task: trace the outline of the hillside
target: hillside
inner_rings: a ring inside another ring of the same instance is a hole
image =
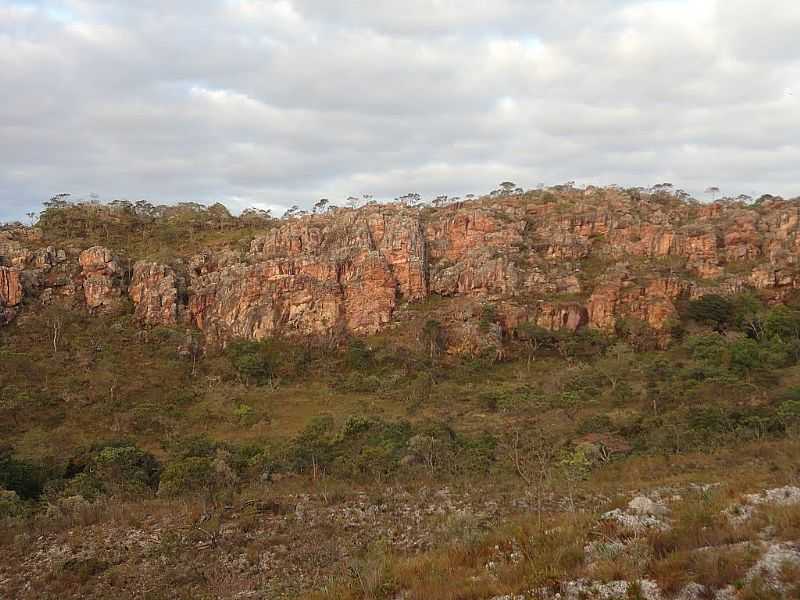
[[[136,321],[146,326],[186,325],[199,329],[209,343],[283,335],[373,335],[404,319],[404,308],[432,298],[453,299],[435,313],[450,330],[455,342],[477,342],[465,321],[491,303],[504,334],[512,334],[522,322],[552,330],[588,328],[612,333],[623,321],[641,322],[663,338],[676,321],[679,302],[711,293],[730,295],[752,287],[770,302],[782,301],[796,288],[796,254],[799,224],[797,203],[769,197],[750,205],[732,201],[703,205],[662,192],[562,188],[455,203],[437,208],[396,205],[374,205],[277,220],[264,219],[261,231],[224,242],[225,218],[214,220],[214,213],[190,206],[182,213],[162,216],[158,227],[166,238],[182,230],[194,239],[197,226],[220,228],[214,247],[176,248],[161,240],[156,252],[136,206],[52,208],[44,213],[47,235],[36,229],[6,230],[0,250],[3,262],[0,299],[10,320],[15,308],[27,300],[76,297],[92,310],[111,310],[127,299],[133,302]],[[88,240],[68,238],[90,230],[98,241],[113,228],[124,228],[126,219],[131,230],[115,234],[126,242],[84,247]],[[142,242],[131,242],[136,223],[142,226]]]
[[[793,598],[800,594],[800,376],[800,201],[772,197],[702,204],[660,185],[653,190],[560,186],[531,192],[508,191],[466,201],[330,207],[278,219],[258,210],[233,217],[222,205],[159,207],[143,203],[82,204],[55,197],[32,226],[8,225],[0,234],[0,598],[340,598],[418,600],[516,598]]]

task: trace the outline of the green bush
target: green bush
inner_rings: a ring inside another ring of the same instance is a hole
[[[601,355],[610,345],[611,341],[608,336],[597,330],[591,329],[582,329],[576,332],[562,331],[558,333],[557,347],[560,354],[565,358],[587,360]]]
[[[178,460],[190,457],[212,457],[219,445],[203,434],[174,438],[166,441],[163,445],[164,449],[168,451],[172,460]]]
[[[405,422],[387,422],[380,419],[372,419],[358,416],[348,418],[331,447],[334,458],[332,468],[336,474],[357,479],[381,479],[393,473],[398,467],[412,432],[411,426]]]
[[[730,345],[730,364],[733,371],[742,375],[749,375],[756,371],[767,371],[780,368],[788,364],[788,357],[781,344],[778,340],[767,343],[759,343],[752,339],[741,338]]]
[[[381,390],[382,386],[382,381],[380,377],[376,375],[365,374],[358,371],[352,371],[336,379],[333,385],[335,389],[346,392],[361,393],[375,393]]]
[[[610,418],[604,414],[598,414],[586,418],[578,425],[578,434],[599,433],[605,433],[613,430],[613,424]]]
[[[153,455],[131,445],[122,446],[107,446],[97,453],[92,470],[95,476],[106,485],[117,488],[138,491],[153,490],[157,488],[159,481],[160,465]]]
[[[344,366],[349,370],[361,370],[370,368],[374,365],[374,361],[372,351],[362,339],[354,338],[349,341],[346,349],[344,353]]]
[[[76,475],[63,483],[60,487],[54,486],[51,491],[62,497],[66,497],[79,496],[88,501],[93,501],[106,493],[106,487],[94,476],[88,472],[83,472]]]
[[[712,327],[715,331],[722,332],[735,322],[735,307],[733,302],[729,299],[719,295],[713,294],[708,294],[689,302],[687,316],[695,322]]]
[[[243,424],[252,423],[255,417],[255,411],[252,406],[244,403],[239,403],[233,410],[233,415],[237,418],[239,422]]]
[[[786,342],[791,340],[800,338],[800,311],[786,306],[776,306],[768,311],[765,316],[763,324],[765,336],[767,339],[776,338]]]
[[[192,456],[168,463],[162,473],[158,493],[163,496],[173,497],[185,494],[196,494],[204,491],[209,492],[214,489],[216,476],[213,462],[210,458]]]
[[[728,347],[727,339],[717,334],[699,335],[689,336],[683,344],[693,359],[714,365],[722,365],[727,361]]]
[[[790,398],[782,401],[779,405],[776,412],[777,417],[787,429],[795,429],[800,427],[800,398]]]
[[[236,341],[227,346],[225,353],[231,364],[245,383],[255,383],[259,385],[269,384],[279,379],[284,380],[290,380],[300,375],[308,364],[311,358],[309,352],[305,349],[280,339],[273,338],[268,340],[258,341]]]
[[[158,486],[161,467],[153,455],[125,441],[96,444],[73,458],[66,468],[64,488],[64,493],[68,495],[81,495],[89,501],[103,494],[130,496],[153,493]]]
[[[313,465],[329,465],[333,460],[335,435],[333,418],[327,415],[314,417],[305,428],[292,442],[290,452],[290,468],[297,471],[305,471]]]
[[[46,475],[45,470],[41,467],[28,462],[17,459],[12,455],[10,449],[0,449],[0,487],[17,493],[22,499],[35,499],[42,493]]]
[[[25,505],[19,497],[16,492],[0,488],[0,519],[22,517],[25,513]]]

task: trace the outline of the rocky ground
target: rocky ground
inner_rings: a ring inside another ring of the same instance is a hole
[[[375,553],[391,553],[397,556],[421,556],[446,544],[475,543],[501,522],[529,510],[529,499],[486,500],[481,494],[457,493],[445,488],[411,492],[389,488],[379,496],[356,494],[341,498],[332,493],[275,496],[215,509],[187,505],[167,513],[159,505],[120,507],[105,515],[101,507],[79,506],[52,507],[50,518],[65,525],[18,533],[3,545],[4,559],[0,565],[0,598],[301,598],[329,587],[334,580],[353,578]],[[584,545],[577,578],[516,594],[496,596],[491,600],[559,599],[564,600],[642,598],[648,600],[732,600],[742,598],[795,598],[800,591],[800,540],[790,539],[773,525],[763,525],[762,509],[800,508],[800,488],[788,486],[743,496],[717,513],[748,539],[691,549],[692,556],[747,556],[735,581],[721,581],[698,569],[697,576],[707,584],[696,582],[688,571],[666,585],[676,589],[664,590],[657,579],[666,577],[657,569],[648,573],[645,564],[653,559],[653,532],[666,535],[688,517],[682,503],[714,493],[711,485],[683,489],[664,488],[635,496],[618,508],[597,514],[592,528],[605,533]],[[519,540],[494,545],[482,560],[481,579],[502,581],[505,567],[529,560]],[[612,562],[641,565],[642,578],[615,580],[607,567]],[[397,600],[420,597],[399,588],[390,595]]]

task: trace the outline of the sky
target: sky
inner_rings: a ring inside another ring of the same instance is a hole
[[[235,211],[253,205],[278,212],[295,203],[306,208],[323,196],[340,205],[350,195],[390,199],[413,191],[427,197],[486,193],[507,179],[527,188],[564,183],[634,186],[670,182],[702,198],[704,188],[717,186],[728,195],[772,193],[791,197],[800,195],[800,4],[797,0],[403,0],[0,0],[0,221],[22,218],[56,193],[156,202],[223,202]]]

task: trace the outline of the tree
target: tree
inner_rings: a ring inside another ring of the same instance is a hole
[[[273,218],[271,214],[271,210],[266,210],[258,208],[251,208],[253,207],[243,210],[240,216],[240,222],[247,227],[262,227],[268,224]]]
[[[711,195],[712,199],[712,200],[716,200],[716,198],[720,193],[720,188],[716,186],[711,186],[711,187],[706,188],[705,193]]]
[[[574,497],[575,495],[575,484],[579,481],[586,479],[591,468],[592,463],[588,456],[585,448],[581,447],[577,447],[571,450],[565,449],[561,451],[559,458],[559,467],[567,483],[568,496],[571,512],[575,513],[576,509]]]
[[[324,212],[325,207],[329,204],[329,200],[324,198],[322,198],[314,205],[313,210],[315,214]]]
[[[527,357],[527,366],[529,370],[536,357],[537,352],[542,348],[553,349],[558,342],[554,333],[528,321],[521,324],[516,331],[517,336],[525,345]]]
[[[433,319],[429,319],[424,324],[421,331],[420,337],[423,344],[429,354],[431,362],[434,362],[439,353],[442,351],[444,344],[444,339],[442,327],[440,323]]]
[[[552,481],[552,474],[559,451],[559,446],[556,439],[544,429],[537,424],[518,429],[512,432],[506,444],[515,472],[531,491],[534,497],[537,515],[537,523],[540,531],[543,527],[544,500]]]
[[[765,316],[763,321],[764,335],[767,338],[776,338],[787,343],[790,340],[800,338],[800,312],[785,306],[777,306],[768,311]]]
[[[72,195],[69,193],[60,193],[50,198],[48,201],[44,202],[45,209],[59,209],[67,207],[69,204],[68,198]]]
[[[512,194],[517,187],[516,183],[509,181],[504,181],[499,184],[498,189],[492,191],[490,195],[493,196],[507,196]]]
[[[415,192],[411,192],[399,197],[397,200],[401,203],[407,206],[414,206],[422,201],[421,195]]]
[[[259,384],[269,383],[275,375],[275,366],[273,358],[270,354],[267,343],[250,341],[237,341],[230,344],[226,349],[227,356],[242,379],[243,383],[247,384],[252,380]]]
[[[711,326],[714,330],[720,333],[724,333],[728,326],[732,324],[735,316],[734,307],[733,303],[728,299],[716,294],[708,294],[697,299],[690,301],[688,309],[688,317],[698,323]]]
[[[666,182],[654,185],[651,189],[651,193],[657,194],[658,193],[671,193],[674,187],[672,183]]]

